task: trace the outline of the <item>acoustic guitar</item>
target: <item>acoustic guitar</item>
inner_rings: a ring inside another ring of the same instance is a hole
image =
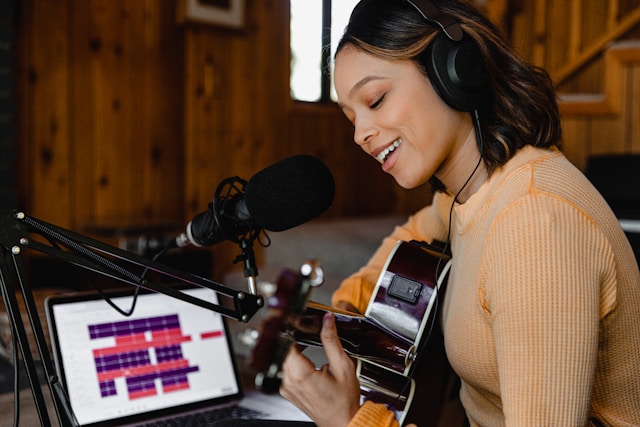
[[[270,315],[262,322],[258,339],[248,359],[248,366],[257,372],[256,385],[265,393],[277,392],[280,385],[282,364],[290,346],[295,343],[307,346],[321,346],[320,333],[323,315],[328,312],[334,313],[339,337],[346,352],[355,359],[362,399],[382,403],[395,412],[400,423],[424,417],[416,415],[422,405],[412,405],[416,399],[416,382],[414,378],[424,360],[423,353],[430,344],[430,338],[435,330],[437,308],[442,299],[451,262],[450,256],[441,249],[417,241],[405,242],[400,240],[391,252],[379,277],[364,315],[348,312],[310,301],[311,290],[321,279],[322,271],[313,263],[304,264],[300,271],[283,270],[278,279],[276,293],[266,301]]]

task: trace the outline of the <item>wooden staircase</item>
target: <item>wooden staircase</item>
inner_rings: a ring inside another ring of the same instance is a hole
[[[625,68],[632,63],[640,62],[640,40],[625,40],[627,41],[614,42],[608,46],[604,54],[604,72],[603,76],[604,88],[602,93],[594,94],[581,94],[559,93],[559,107],[564,115],[598,115],[619,114],[621,110],[625,92],[628,86],[628,82],[625,78]],[[555,76],[554,82],[562,81],[559,77]]]
[[[640,153],[640,62],[640,0],[477,0],[479,4],[483,4],[487,15],[508,34],[513,45],[526,59],[548,71],[557,89],[563,129],[563,151],[574,164],[583,169],[592,155],[617,153]]]
[[[623,15],[620,10],[621,0],[608,0],[607,14],[601,34],[587,44],[583,43],[582,37],[584,24],[582,9],[585,4],[584,0],[569,0],[570,6],[568,41],[565,64],[551,71],[552,80],[558,87],[580,73],[587,65],[601,57],[603,62],[602,82],[604,87],[602,93],[593,94],[559,93],[560,108],[564,115],[603,115],[620,113],[625,91],[628,85],[625,76],[625,68],[631,64],[640,61],[640,39],[625,39],[624,37],[634,29],[640,26],[640,1],[634,0],[637,4]],[[547,11],[548,0],[535,0],[536,8],[542,16],[535,19],[536,31],[546,32],[546,20],[542,19]],[[544,50],[550,48],[548,43],[535,42],[533,52],[534,61],[539,64],[544,56]],[[544,37],[540,37],[535,40],[546,41]]]

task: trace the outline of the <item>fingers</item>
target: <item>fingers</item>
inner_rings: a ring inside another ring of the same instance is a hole
[[[328,312],[324,314],[323,319],[322,318],[323,323],[320,335],[321,340],[330,364],[335,360],[337,360],[343,353],[343,348],[339,339],[333,313]]]
[[[281,395],[295,404],[301,409],[305,410],[304,405],[301,405],[302,401],[298,398],[299,397],[301,387],[306,383],[316,370],[314,365],[309,359],[302,355],[297,346],[292,346],[289,351],[282,366],[283,379],[282,380],[280,390]]]
[[[360,389],[354,365],[350,357],[344,352],[338,336],[333,313],[328,313],[323,318],[323,325],[320,336],[329,363],[318,371],[310,360],[299,352],[296,346],[292,346],[283,365],[283,379],[280,390],[281,395],[289,400],[313,419],[318,427],[341,425],[347,425],[360,406]]]
[[[298,378],[307,376],[311,374],[315,371],[315,366],[312,361],[311,361],[301,353],[302,349],[294,344],[290,349],[286,357],[282,367],[285,376],[289,376],[291,378]]]
[[[320,336],[329,364],[332,370],[336,371],[338,369],[348,372],[354,371],[353,362],[344,351],[341,343],[338,334],[333,313],[327,312],[323,317],[323,325]]]

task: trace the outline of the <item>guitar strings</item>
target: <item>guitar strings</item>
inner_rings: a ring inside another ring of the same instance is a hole
[[[472,113],[472,117],[474,124],[474,128],[480,152],[480,156],[473,170],[462,186],[455,195],[451,204],[449,211],[449,220],[447,228],[447,237],[440,254],[435,270],[435,277],[436,283],[435,290],[433,314],[434,321],[430,325],[426,338],[422,339],[421,347],[417,354],[421,356],[412,362],[418,364],[420,358],[424,356],[424,350],[430,340],[437,319],[439,315],[440,297],[438,282],[442,273],[442,265],[445,258],[448,254],[451,237],[453,211],[459,196],[469,183],[479,168],[482,162],[484,151],[484,143],[478,109],[474,109]],[[392,403],[386,407],[390,409],[394,407],[403,396],[410,384],[411,379],[407,378],[404,385]]]

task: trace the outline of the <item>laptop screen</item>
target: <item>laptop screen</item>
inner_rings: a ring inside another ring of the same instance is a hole
[[[173,409],[185,409],[219,400],[228,401],[241,397],[241,390],[223,317],[217,313],[158,293],[146,293],[139,294],[134,313],[130,316],[123,316],[96,294],[56,296],[47,299],[47,316],[56,366],[70,399],[71,406],[80,425],[116,424],[116,420],[149,417],[154,413],[168,414]],[[128,310],[133,300],[131,289],[125,293],[110,298],[123,310]],[[194,296],[217,303],[215,291],[198,288],[184,291]]]

